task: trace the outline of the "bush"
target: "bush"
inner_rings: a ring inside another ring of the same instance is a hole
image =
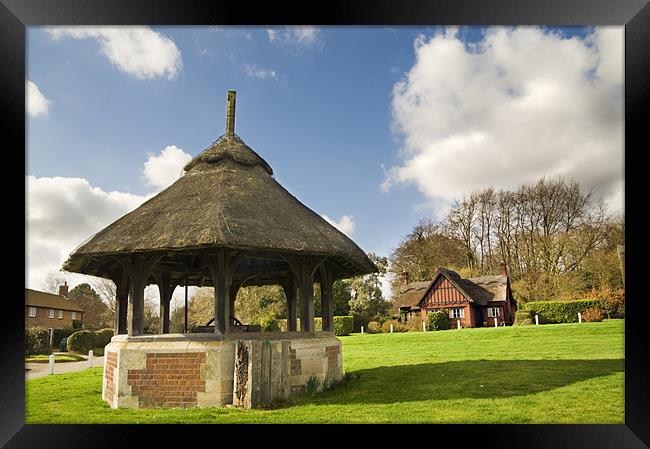
[[[83,330],[73,333],[69,338],[68,336],[67,345],[69,351],[80,353],[86,353],[90,350],[96,348],[96,335],[94,331],[88,330]]]
[[[25,335],[26,339],[25,344],[25,355],[27,356],[41,354],[49,355],[53,352],[49,343],[49,331],[46,329],[41,327],[25,328]]]
[[[586,300],[566,301],[538,301],[525,303],[521,306],[521,310],[525,310],[530,311],[531,315],[538,314],[540,324],[555,323],[569,323],[578,322],[578,312],[584,313],[585,310],[593,308],[602,309],[602,304],[600,300],[596,299],[590,299]]]
[[[450,321],[448,313],[445,309],[441,309],[441,310],[433,312],[429,312],[427,316],[427,329],[431,331],[445,330],[450,328]]]
[[[109,344],[114,334],[114,330],[110,328],[106,328],[95,332],[95,340],[96,345],[95,348],[104,348],[108,344]]]
[[[407,328],[405,324],[400,322],[397,320],[392,319],[384,322],[381,326],[382,331],[385,333],[389,333],[391,324],[393,325],[393,332],[407,332]]]
[[[587,309],[583,312],[582,313],[582,319],[583,321],[592,322],[598,322],[602,321],[602,314],[600,310],[596,308],[590,308],[592,309]]]
[[[405,324],[407,328],[408,331],[422,331],[422,325],[423,321],[421,317],[419,316],[412,316]]]
[[[353,332],[354,328],[354,318],[351,316],[333,316],[333,326],[334,334],[338,336],[343,336],[348,335]]]
[[[514,324],[512,324],[516,326],[525,325],[532,325],[534,321],[534,319],[533,315],[530,311],[526,310],[520,310],[515,313],[515,317]]]
[[[381,333],[382,329],[380,323],[376,321],[372,321],[368,323],[368,327],[367,329],[368,333],[372,334]]]
[[[83,326],[83,322],[80,320],[75,320],[77,319],[73,320],[72,321],[72,326],[74,330],[81,330]]]
[[[75,330],[73,329],[53,329],[53,345],[55,348],[59,348],[62,339],[67,339],[71,334],[75,332]]]
[[[92,324],[83,324],[82,326],[82,330],[87,330],[94,331],[98,330],[97,326],[96,326]]]

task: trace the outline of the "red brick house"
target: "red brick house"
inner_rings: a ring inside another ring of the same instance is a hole
[[[78,320],[83,321],[84,310],[80,307],[66,298],[68,286],[66,285],[60,286],[58,295],[25,288],[25,324],[26,328],[39,326],[41,327],[54,329],[58,328],[63,329],[69,329],[73,328],[73,320]]]
[[[478,277],[465,279],[455,272],[444,268],[439,268],[431,281],[417,282],[408,283],[408,273],[402,273],[402,286],[397,300],[394,307],[404,316],[407,321],[413,316],[420,315],[423,320],[427,320],[427,313],[444,308],[448,311],[452,327],[456,327],[459,320],[462,327],[473,327],[494,326],[495,317],[499,325],[509,325],[513,323],[517,305],[513,297],[505,264],[501,262],[499,275]]]

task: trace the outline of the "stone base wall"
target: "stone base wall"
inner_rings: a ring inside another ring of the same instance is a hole
[[[251,385],[263,384],[271,392],[278,391],[296,395],[313,375],[320,380],[321,389],[325,381],[341,377],[342,364],[341,343],[331,332],[318,332],[313,334],[288,333],[231,334],[224,338],[208,334],[173,334],[131,337],[124,335],[115,336],[105,350],[102,398],[114,408],[211,407],[233,404],[235,357],[237,342],[255,342],[251,347],[286,348],[279,351],[279,361],[275,362],[272,349],[269,370],[260,370],[259,380],[254,377]],[[260,398],[267,400],[278,399],[276,394],[265,395],[263,389]],[[266,359],[260,350],[260,363],[264,366]]]

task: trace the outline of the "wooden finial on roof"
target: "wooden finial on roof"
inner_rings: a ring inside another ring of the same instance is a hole
[[[235,121],[235,111],[236,95],[236,91],[228,91],[227,100],[227,106],[226,129],[226,136],[229,138],[234,137]]]

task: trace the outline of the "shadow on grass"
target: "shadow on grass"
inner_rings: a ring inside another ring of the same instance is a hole
[[[429,400],[502,398],[532,394],[565,386],[573,383],[624,371],[624,359],[604,359],[602,360],[478,360],[380,367],[356,371],[361,376],[359,380],[353,381],[341,390],[323,394],[316,402],[322,403],[390,403]]]

